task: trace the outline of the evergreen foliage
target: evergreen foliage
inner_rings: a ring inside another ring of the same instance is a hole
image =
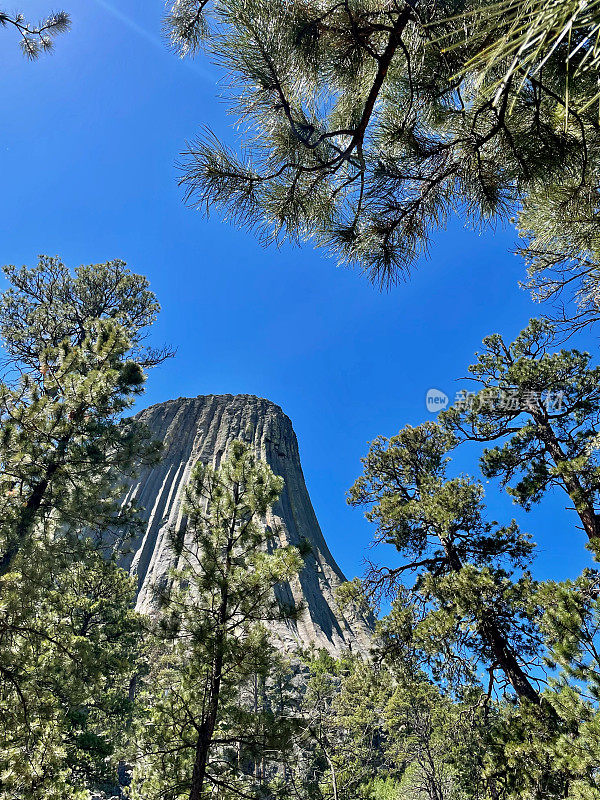
[[[265,515],[278,498],[284,482],[242,442],[235,441],[218,469],[198,462],[185,492],[188,528],[183,539],[173,538],[173,546],[180,559],[180,568],[174,573],[172,585],[163,595],[162,627],[163,655],[151,671],[139,706],[139,761],[134,772],[133,797],[201,800],[210,790],[222,796],[250,794],[263,777],[259,765],[270,751],[280,752],[283,735],[275,716],[258,718],[259,697],[254,707],[247,702],[249,685],[256,679],[265,685],[277,658],[263,626],[271,620],[288,618],[290,610],[277,602],[274,591],[278,585],[291,579],[302,567],[302,559],[294,547],[271,547],[274,532],[267,527]]]
[[[114,785],[117,781],[117,765],[132,708],[129,686],[136,672],[142,621],[132,610],[134,587],[127,575],[88,541],[69,547],[37,544],[1,582],[0,602],[0,799],[14,800],[86,800],[88,787]]]
[[[390,797],[517,799],[552,798],[594,799],[600,790],[599,687],[600,632],[598,570],[587,568],[577,580],[534,582],[525,569],[534,545],[512,524],[504,528],[484,521],[481,485],[466,476],[447,479],[448,452],[465,440],[492,444],[483,453],[481,464],[485,476],[499,476],[517,502],[527,508],[556,485],[569,493],[596,556],[597,371],[588,354],[573,350],[551,351],[557,334],[550,324],[535,319],[511,345],[497,335],[489,336],[470,371],[478,390],[465,395],[436,422],[403,429],[396,437],[376,439],[364,461],[364,473],[350,492],[350,502],[368,506],[367,517],[377,525],[376,542],[394,545],[403,555],[403,564],[390,568],[372,566],[365,588],[372,594],[392,597],[392,611],[380,621],[375,661],[390,669],[398,687],[410,686],[409,706],[416,715],[414,732],[390,737],[386,768],[380,770],[373,791],[385,789]],[[401,762],[401,753],[411,753],[416,742],[419,755],[411,766]],[[451,742],[444,738],[447,725],[455,731]],[[430,714],[423,715],[429,699],[435,701]]]
[[[121,262],[80,269],[73,278],[56,259],[42,259],[37,267],[4,270],[12,285],[0,299],[0,333],[10,369],[0,389],[1,438],[0,454],[2,497],[0,504],[0,576],[8,574],[17,555],[38,541],[88,530],[104,538],[113,529],[118,534],[128,526],[128,509],[120,507],[118,486],[141,462],[155,460],[159,450],[141,425],[121,417],[144,387],[146,355],[134,350],[144,328],[152,322],[158,310],[153,294],[142,289],[148,282],[128,273]]]
[[[56,259],[42,259],[36,268],[4,269],[10,285],[0,298],[0,328],[7,372],[0,386],[0,669],[0,796],[3,800],[87,797],[87,787],[116,780],[116,750],[131,714],[130,681],[134,677],[142,622],[132,610],[134,595],[133,585],[110,552],[132,532],[134,508],[121,506],[121,481],[132,474],[139,462],[156,460],[158,449],[141,426],[122,417],[144,387],[143,357],[137,347],[144,330],[153,320],[158,308],[145,280],[129,273],[121,262],[81,268],[73,275]]]
[[[403,623],[413,629],[413,636],[421,639],[423,649],[442,656],[436,668],[443,671],[443,659],[453,663],[463,661],[468,679],[473,655],[489,671],[490,691],[495,687],[498,669],[520,698],[539,705],[540,697],[529,672],[529,665],[538,652],[539,636],[529,611],[529,601],[534,585],[528,572],[524,570],[531,557],[533,546],[528,536],[521,533],[514,521],[502,528],[484,519],[483,486],[467,477],[446,479],[447,452],[454,442],[440,427],[430,422],[415,428],[408,426],[389,440],[381,437],[373,442],[364,463],[364,472],[350,492],[350,502],[355,505],[368,505],[367,518],[377,525],[376,541],[394,545],[405,558],[405,563],[393,569],[374,570],[370,582],[375,591],[395,592],[403,575],[416,574],[416,580],[409,595],[402,593],[403,600],[413,597],[407,610],[411,617]]]
[[[428,249],[433,235],[455,214],[478,226],[518,217],[534,285],[547,298],[574,283],[584,316],[596,314],[598,247],[598,158],[597,63],[598,11],[596,2],[543,2],[536,0],[433,2],[426,0],[295,0],[289,3],[278,0],[175,0],[166,21],[174,45],[184,57],[205,48],[230,76],[229,102],[242,130],[241,151],[222,144],[208,131],[191,143],[182,160],[182,181],[188,202],[208,213],[215,205],[240,225],[256,229],[264,241],[311,239],[334,254],[341,263],[358,265],[373,282],[385,287],[401,279]]]
[[[485,338],[483,350],[469,370],[478,389],[459,400],[452,408],[440,415],[441,422],[461,441],[473,441],[492,444],[482,452],[481,467],[485,477],[498,477],[516,502],[526,508],[539,501],[548,490],[557,486],[568,493],[589,541],[589,547],[597,553],[600,546],[600,531],[597,513],[600,474],[597,462],[600,406],[600,368],[591,366],[589,353],[572,350],[551,351],[556,335],[554,326],[534,319],[512,344],[506,344],[498,334]]]
[[[64,11],[54,12],[46,18],[35,24],[27,21],[22,13],[10,13],[0,9],[0,26],[11,26],[17,30],[20,36],[20,44],[22,52],[28,59],[33,60],[37,59],[41,53],[51,51],[54,45],[53,38],[58,35],[67,31],[70,27],[70,16]]]

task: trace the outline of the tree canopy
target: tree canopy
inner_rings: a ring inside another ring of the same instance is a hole
[[[118,565],[119,547],[135,529],[135,508],[122,504],[121,485],[144,462],[153,463],[160,452],[142,425],[123,416],[144,388],[146,355],[138,344],[159,310],[145,280],[129,272],[121,261],[79,268],[74,275],[56,259],[41,259],[36,268],[4,269],[10,285],[0,296],[0,331],[5,358],[5,374],[0,386],[0,715],[0,795],[1,799],[86,798],[89,786],[115,783],[116,753],[131,711],[130,683],[136,672],[142,621],[133,610],[134,590],[131,580]]]
[[[589,279],[596,286],[598,153],[597,85],[594,72],[597,13],[594,3],[563,3],[402,0],[296,0],[284,3],[273,0],[176,0],[167,19],[172,40],[184,57],[205,48],[230,75],[229,103],[243,133],[240,149],[220,143],[209,131],[190,143],[181,163],[186,200],[209,213],[216,206],[241,225],[256,229],[265,241],[310,239],[332,252],[341,263],[356,264],[376,284],[386,287],[405,276],[431,245],[434,234],[455,214],[475,226],[501,223],[518,216],[534,280],[552,295],[564,285],[562,269],[579,281],[583,306],[590,298]],[[536,13],[544,5],[543,19]]]

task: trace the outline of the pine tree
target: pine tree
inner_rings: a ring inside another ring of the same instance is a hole
[[[584,798],[597,796],[600,791],[600,776],[597,766],[600,761],[600,714],[598,707],[600,692],[600,576],[597,571],[586,570],[579,578],[562,582],[548,581],[541,585],[536,599],[543,612],[541,626],[548,650],[546,658],[549,666],[553,671],[552,692],[548,696],[562,722],[561,733],[546,746],[554,769],[568,775],[572,797]]]
[[[297,756],[292,783],[294,787],[301,787],[308,797],[348,800],[400,800],[413,797],[425,797],[435,800],[488,799],[489,784],[484,764],[487,741],[486,730],[498,715],[494,705],[474,686],[461,686],[461,693],[444,695],[418,664],[418,659],[389,647],[392,630],[399,632],[393,620],[383,620],[378,632],[374,657],[365,661],[349,654],[336,659],[322,651],[308,660],[309,671],[302,701],[302,734],[298,740],[301,755]]]
[[[440,414],[440,420],[460,441],[475,441],[492,445],[483,451],[481,467],[485,477],[499,477],[516,503],[528,509],[553,487],[560,487],[569,495],[593,551],[597,553],[600,547],[600,524],[596,510],[600,481],[597,444],[600,407],[600,368],[592,366],[590,354],[573,349],[552,352],[556,338],[554,326],[542,321],[532,320],[526,329],[509,345],[498,334],[485,338],[483,350],[469,370],[479,389],[463,397],[450,409]]]
[[[482,485],[466,477],[447,479],[448,450],[453,446],[453,439],[433,422],[413,428],[407,425],[396,437],[375,439],[364,461],[364,473],[350,490],[350,504],[368,506],[367,518],[377,525],[376,542],[392,544],[406,559],[400,567],[374,571],[370,578],[371,587],[407,598],[411,618],[407,625],[422,642],[422,649],[440,653],[442,661],[464,661],[467,675],[473,676],[471,658],[489,670],[490,691],[496,682],[498,669],[520,699],[538,705],[542,701],[529,671],[530,662],[538,657],[539,639],[530,606],[533,583],[525,568],[534,549],[529,537],[520,532],[515,522],[503,527],[485,520]],[[412,573],[417,576],[413,587],[402,587],[401,578]]]
[[[578,25],[568,18],[574,3],[508,2],[399,0],[293,0],[174,0],[167,22],[174,46],[185,56],[205,48],[231,76],[231,105],[243,131],[242,152],[223,145],[210,132],[193,142],[183,157],[181,179],[188,202],[208,213],[215,205],[240,225],[257,229],[263,240],[312,240],[333,253],[342,263],[356,264],[375,282],[384,287],[402,278],[428,249],[434,234],[456,213],[478,226],[521,215],[518,223],[528,242],[533,274],[546,276],[549,268],[560,285],[575,272],[597,284],[598,242],[599,124],[597,110],[588,102],[598,91],[595,71],[597,11],[593,3],[579,3]],[[532,63],[514,55],[530,35]],[[545,17],[538,23],[536,12],[542,5]]]
[[[463,699],[446,696],[423,674],[404,677],[398,682],[385,710],[386,750],[389,762],[394,765],[399,797],[423,796],[435,800],[452,800],[463,797],[476,799],[489,797],[489,787],[483,767],[483,758],[486,742],[483,734],[486,716],[490,718],[494,712],[476,702],[476,697]]]
[[[0,296],[0,326],[7,370],[0,388],[0,722],[4,742],[0,758],[0,797],[8,799],[81,798],[90,784],[109,779],[114,751],[130,712],[129,682],[135,672],[141,621],[133,612],[134,586],[110,553],[132,531],[134,508],[121,507],[119,482],[143,460],[154,461],[159,451],[141,426],[122,417],[144,386],[143,364],[159,361],[141,347],[141,340],[159,309],[145,279],[128,272],[122,262],[79,268],[73,275],[56,259],[42,259],[36,268],[5,269],[11,287]]]
[[[122,260],[113,260],[102,264],[82,265],[70,271],[58,257],[40,256],[35,267],[19,267],[8,265],[2,268],[9,287],[0,295],[0,330],[7,357],[7,366],[37,372],[42,363],[41,358],[45,347],[57,348],[67,339],[71,346],[81,345],[88,334],[87,325],[102,319],[114,321],[125,330],[133,348],[132,356],[144,368],[155,366],[174,353],[168,347],[154,348],[145,345],[149,330],[160,312],[160,306],[145,277],[131,272]]]
[[[574,320],[562,310],[562,322],[578,328],[598,319],[599,253],[597,188],[598,184],[597,135],[599,124],[600,93],[596,74],[600,63],[599,31],[600,15],[596,0],[503,0],[485,5],[480,14],[470,9],[460,16],[473,45],[473,54],[466,63],[463,75],[476,72],[489,97],[497,104],[509,89],[524,94],[547,95],[563,129],[576,135],[582,146],[578,165],[563,174],[560,179],[541,183],[527,192],[519,217],[519,226],[526,243],[521,250],[528,262],[531,288],[539,299],[559,298],[570,287],[576,287],[573,294],[579,308]]]
[[[204,798],[209,786],[224,795],[253,786],[253,776],[243,776],[243,751],[254,753],[250,760],[256,766],[260,743],[253,740],[251,724],[236,725],[237,710],[243,703],[244,687],[256,673],[256,662],[275,655],[260,628],[272,620],[289,618],[290,610],[276,602],[274,591],[279,583],[289,580],[301,567],[301,558],[295,547],[273,547],[274,532],[265,525],[265,515],[282,491],[282,479],[274,475],[266,463],[257,460],[249,446],[236,440],[218,469],[198,462],[186,490],[187,530],[183,539],[172,540],[181,565],[163,599],[163,638],[167,650],[149,677],[140,708],[139,761],[134,774],[133,798]]]
[[[578,110],[594,103],[599,97],[593,74],[600,63],[600,52],[598,48],[598,32],[600,24],[600,14],[596,0],[563,0],[559,2],[543,0],[503,0],[486,5],[470,32],[480,38],[480,51],[469,61],[469,66],[477,66],[487,71],[510,64],[495,87],[497,92],[516,75],[522,88],[539,73],[548,61],[558,72],[554,79],[561,77],[564,81],[562,96],[566,107],[572,101]],[[473,15],[473,10],[468,10],[462,17],[468,25],[468,17]]]
[[[118,501],[119,481],[131,473],[140,462],[156,458],[158,450],[141,425],[121,417],[144,387],[143,365],[160,360],[155,353],[139,349],[140,340],[159,309],[145,279],[129,274],[121,261],[78,269],[73,277],[57,259],[42,259],[37,267],[4,270],[12,286],[0,298],[0,330],[9,368],[5,382],[0,387],[1,438],[0,442],[1,492],[0,577],[10,573],[15,558],[39,539],[80,532],[87,527],[105,537],[113,529],[126,528],[129,517]]]
[[[339,676],[339,685],[331,700],[329,712],[320,723],[319,745],[326,748],[329,740],[334,744],[329,755],[331,785],[336,787],[339,799],[360,796],[378,775],[385,775],[390,762],[385,747],[386,723],[386,709],[395,688],[391,673],[385,668],[378,668],[368,661],[347,656],[340,659],[336,671]]]
[[[134,584],[127,574],[88,541],[66,548],[46,544],[29,550],[26,558],[3,579],[0,604],[0,800],[77,800],[88,797],[88,788],[116,785],[119,750],[124,747],[124,736],[132,711],[130,685],[140,665],[142,621],[133,610]]]

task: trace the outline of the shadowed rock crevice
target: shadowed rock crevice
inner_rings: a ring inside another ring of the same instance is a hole
[[[125,564],[138,578],[138,609],[152,614],[156,604],[154,587],[163,583],[175,559],[169,545],[169,529],[184,533],[185,521],[182,511],[183,491],[193,467],[198,460],[217,466],[232,440],[241,439],[252,443],[258,456],[268,462],[274,473],[284,478],[285,485],[281,498],[267,518],[267,524],[276,532],[275,541],[283,545],[308,543],[312,551],[305,557],[305,565],[298,578],[278,590],[279,600],[303,604],[303,610],[296,621],[278,624],[274,632],[285,648],[297,643],[325,648],[334,655],[347,648],[366,654],[370,645],[373,621],[349,611],[342,612],[335,600],[335,590],[345,579],[328,548],[317,521],[304,481],[296,437],[289,419],[278,406],[267,400],[248,395],[209,395],[191,399],[182,398],[153,406],[137,415],[164,444],[164,456],[159,466],[142,469],[137,480],[128,490],[127,496],[143,508],[145,526]]]

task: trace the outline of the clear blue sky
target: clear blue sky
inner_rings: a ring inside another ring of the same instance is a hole
[[[483,336],[497,331],[513,338],[539,310],[517,283],[525,276],[521,261],[510,252],[516,236],[509,230],[477,234],[462,229],[459,221],[437,238],[430,260],[422,263],[409,282],[380,295],[358,274],[338,267],[322,253],[307,247],[263,250],[250,235],[221,222],[216,214],[209,222],[182,205],[174,164],[186,141],[206,124],[229,139],[231,120],[218,96],[223,92],[222,75],[203,58],[183,63],[160,42],[162,0],[63,0],[74,21],[72,31],[57,40],[55,53],[30,64],[20,55],[13,30],[0,30],[1,105],[0,168],[3,189],[0,200],[0,262],[33,265],[38,253],[60,255],[70,266],[122,257],[133,270],[147,275],[164,308],[154,338],[178,347],[177,357],[151,374],[143,404],[209,393],[251,393],[274,400],[291,418],[298,436],[308,487],[322,527],[333,553],[349,577],[359,573],[372,532],[359,511],[345,506],[345,493],[357,475],[369,440],[426,419],[425,393],[434,386],[453,396]],[[589,560],[562,495],[527,516],[520,512],[490,483],[490,505],[501,522],[515,515],[540,543],[537,575],[574,576]],[[22,0],[22,10],[34,17],[51,9],[50,0]],[[466,452],[460,457],[460,470],[476,469]]]

